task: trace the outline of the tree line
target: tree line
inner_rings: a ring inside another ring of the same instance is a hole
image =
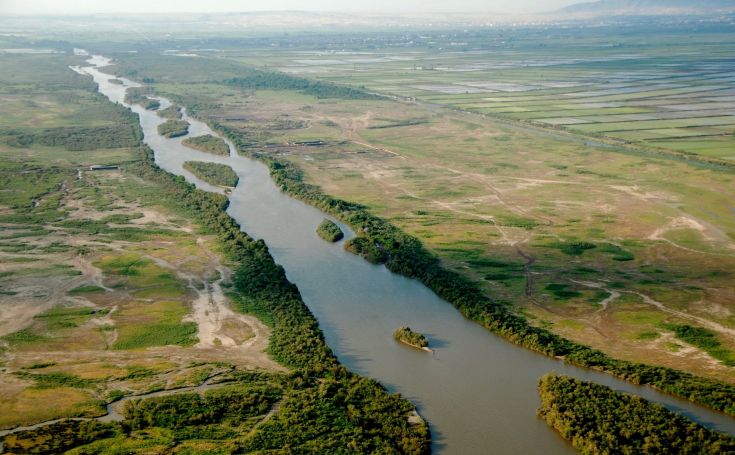
[[[585,454],[723,454],[735,452],[735,438],[709,430],[661,406],[639,397],[618,392],[608,387],[563,376],[547,375],[539,381],[539,393],[542,402],[537,414],[573,445],[576,449]]]
[[[317,81],[278,72],[268,72],[251,68],[246,75],[224,80],[225,85],[235,86],[247,89],[292,90],[320,98],[333,98],[355,100],[367,100],[380,99],[380,96],[370,93],[361,88],[354,88],[326,82]]]

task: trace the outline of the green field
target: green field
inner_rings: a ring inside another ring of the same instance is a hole
[[[618,140],[649,148],[670,150],[732,160],[735,156],[735,83],[731,32],[715,27],[702,34],[687,35],[681,29],[658,27],[655,40],[640,39],[648,31],[631,26],[624,34],[605,26],[597,30],[584,29],[546,35],[533,29],[457,33],[453,34],[428,33],[408,39],[386,39],[385,45],[333,54],[326,52],[305,52],[301,49],[229,51],[232,58],[255,65],[267,65],[287,72],[370,89],[409,100],[435,104]]]

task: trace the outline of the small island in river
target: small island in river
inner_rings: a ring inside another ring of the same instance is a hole
[[[323,219],[325,220],[318,226],[316,233],[323,239],[330,242],[336,242],[340,240],[344,237],[344,234],[338,225],[332,221],[327,219]]]
[[[422,334],[412,331],[408,326],[403,326],[394,331],[394,338],[398,341],[413,347],[429,352],[433,352],[428,346],[429,344],[428,339]]]
[[[186,135],[188,132],[189,123],[183,120],[169,120],[159,125],[157,129],[159,134],[168,138],[172,138]]]
[[[195,161],[185,161],[182,167],[199,178],[210,184],[225,187],[234,187],[238,185],[239,178],[232,168],[228,165],[216,163]]]
[[[207,134],[207,135],[192,137],[185,139],[182,144],[190,148],[212,154],[226,156],[230,155],[230,150],[228,145],[223,139]]]
[[[174,104],[173,104],[168,107],[164,109],[158,111],[158,115],[163,118],[174,120],[178,120],[182,118],[181,108]]]

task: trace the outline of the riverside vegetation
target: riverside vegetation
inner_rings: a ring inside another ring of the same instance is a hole
[[[735,438],[711,431],[661,406],[637,397],[614,391],[608,387],[563,376],[547,375],[539,381],[539,393],[542,402],[537,414],[583,454],[664,454],[668,453],[685,454],[726,454],[735,452]]]

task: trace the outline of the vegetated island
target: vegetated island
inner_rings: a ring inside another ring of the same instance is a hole
[[[172,105],[164,109],[158,110],[158,115],[162,118],[173,120],[178,120],[182,118],[181,108],[173,103]]]
[[[223,139],[208,134],[206,135],[186,138],[182,143],[184,145],[193,149],[217,155],[228,156],[230,155],[230,150],[227,144]]]
[[[145,109],[150,110],[158,110],[160,107],[160,101],[153,99],[148,98],[147,100],[142,103],[142,105]]]
[[[186,161],[182,167],[206,182],[215,185],[229,187],[235,187],[240,179],[230,166],[224,164],[194,161]]]
[[[432,350],[428,347],[429,343],[427,338],[422,334],[412,331],[408,326],[403,326],[394,331],[394,338],[398,341],[408,345],[428,352],[432,352]]]
[[[181,120],[168,120],[158,126],[158,133],[163,136],[170,138],[179,137],[188,134],[189,123],[185,121]]]
[[[153,94],[153,89],[149,86],[143,86],[141,87],[131,87],[127,88],[124,100],[129,104],[138,104],[149,110],[157,110],[160,106],[160,101],[151,98],[148,96]]]
[[[338,225],[332,221],[328,219],[324,219],[322,223],[318,227],[316,231],[319,236],[323,239],[330,242],[336,242],[340,240],[344,237],[344,234]]]
[[[113,84],[119,85],[123,85],[124,84],[122,80],[116,78],[112,78],[107,81]]]
[[[615,391],[609,387],[551,374],[540,379],[539,386],[541,405],[537,414],[582,453],[596,454],[615,453],[657,454],[665,453],[694,454],[706,453],[713,454],[735,453],[735,438],[709,430],[659,405],[638,397]]]

